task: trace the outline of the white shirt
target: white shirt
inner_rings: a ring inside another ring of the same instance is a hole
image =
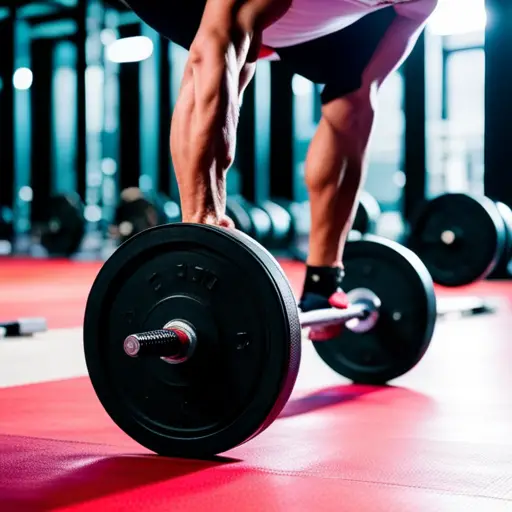
[[[349,26],[368,14],[393,4],[398,13],[404,14],[408,11],[428,14],[431,10],[432,0],[293,0],[290,8],[278,21],[264,30],[263,35],[263,44],[275,48],[297,45],[338,31]]]

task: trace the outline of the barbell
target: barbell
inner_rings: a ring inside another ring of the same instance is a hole
[[[409,250],[392,241],[370,236],[348,243],[344,256],[346,275],[344,287],[351,303],[348,308],[300,313],[291,287],[281,267],[271,254],[253,239],[235,230],[226,230],[210,226],[178,223],[154,227],[131,238],[106,261],[93,284],[87,303],[84,321],[84,351],[91,382],[100,401],[114,422],[138,443],[159,454],[188,457],[207,457],[227,451],[259,434],[275,420],[290,396],[299,370],[302,329],[316,325],[345,324],[342,334],[333,340],[314,343],[315,349],[328,365],[343,376],[361,383],[381,384],[403,375],[418,363],[429,346],[436,320],[436,299],[431,277],[422,261]]]

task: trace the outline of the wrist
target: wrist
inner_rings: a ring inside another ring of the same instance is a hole
[[[203,224],[212,224],[214,225],[218,223],[219,217],[215,213],[201,212],[194,212],[187,215],[183,212],[182,218],[182,222],[186,223]]]
[[[181,205],[183,222],[187,222],[203,224],[218,224],[225,212],[225,194],[223,185],[224,180],[215,176],[212,170],[210,177],[204,176],[198,178],[190,189],[190,193],[182,195]]]

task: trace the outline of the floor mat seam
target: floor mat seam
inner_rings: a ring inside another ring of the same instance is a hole
[[[382,481],[357,479],[340,476],[325,476],[312,472],[307,472],[303,473],[294,471],[270,470],[259,466],[251,466],[250,470],[266,474],[301,478],[312,477],[319,479],[340,480],[346,482],[350,482],[384,486],[389,487],[407,488],[431,491],[443,494],[447,494],[457,496],[468,496],[510,502],[512,498],[501,498],[493,496],[481,494],[474,494],[469,492],[453,491],[428,486],[416,485],[407,485]],[[106,443],[99,443],[71,440],[64,440],[44,437],[28,436],[22,436],[11,434],[0,434],[0,436],[15,439],[21,439],[55,442],[61,444],[67,444],[99,447],[103,446],[118,449],[123,448],[117,445]],[[120,456],[138,455],[159,458],[162,458],[158,455],[150,452],[134,453],[133,452],[127,453],[119,453]],[[209,461],[195,460],[197,463]],[[206,467],[205,470],[212,470],[212,467]],[[176,457],[176,459],[169,458],[169,460],[181,460]]]
[[[357,479],[340,476],[327,476],[312,472],[305,472],[274,470],[264,468],[260,466],[250,466],[247,470],[271,475],[304,478],[314,478],[322,480],[332,480],[388,487],[423,490],[445,495],[489,499],[505,502],[511,502],[512,498],[504,498],[483,494],[475,494],[471,492],[455,491],[430,486],[414,485],[408,485],[383,481]],[[0,433],[0,437],[5,437],[13,439],[20,439],[44,441],[65,444],[100,447],[102,446],[122,450],[121,446],[108,443],[99,443],[71,440],[64,440],[46,437],[28,436]],[[166,459],[157,454],[149,452],[123,452],[116,455],[119,456],[139,456],[152,457],[160,459]],[[196,459],[190,459],[198,463],[205,462],[212,462]],[[209,471],[216,469],[211,467],[205,467],[204,470]],[[178,461],[181,459],[175,458],[168,459]],[[106,457],[112,454],[105,454]]]
[[[325,479],[332,480],[340,480],[345,482],[349,482],[376,485],[380,485],[388,487],[405,488],[431,491],[436,493],[457,496],[465,496],[478,498],[491,499],[500,501],[511,502],[512,498],[503,498],[481,494],[474,494],[470,492],[456,491],[452,491],[445,489],[435,487],[418,485],[408,485],[383,481],[357,479],[340,476],[323,476],[313,472],[300,473],[298,472],[291,472],[276,470],[271,470],[256,466],[251,468],[252,470],[274,475],[278,476],[282,476]]]

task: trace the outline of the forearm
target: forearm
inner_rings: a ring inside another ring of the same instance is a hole
[[[211,45],[197,53],[192,49],[173,117],[171,129],[171,152],[182,200],[183,216],[185,220],[198,222],[208,215],[218,216],[222,214],[224,183],[225,174],[233,161],[239,110],[238,94],[239,76],[237,65],[233,60],[232,50],[224,49],[219,45]]]
[[[253,75],[261,41],[262,31],[271,20],[283,13],[290,0],[207,0],[200,27],[192,44],[180,93],[173,115],[171,130],[171,151],[179,188],[184,222],[222,223],[225,209],[225,175],[234,159],[236,136],[239,114],[240,98]]]

